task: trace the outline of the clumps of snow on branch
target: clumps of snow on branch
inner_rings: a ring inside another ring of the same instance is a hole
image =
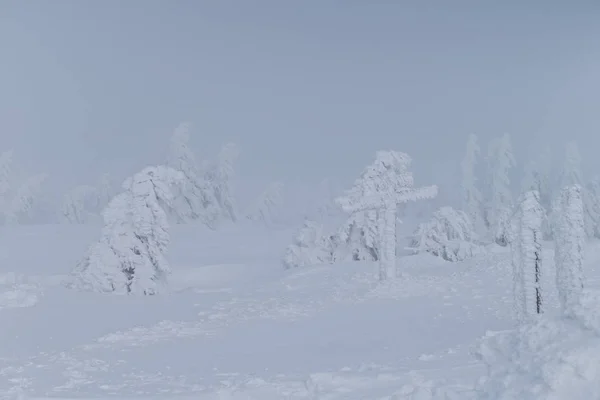
[[[143,294],[150,295],[158,293],[165,287],[170,270],[169,266],[164,256],[170,239],[168,231],[168,218],[161,205],[171,205],[173,198],[171,186],[184,179],[181,173],[168,167],[159,166],[146,168],[123,183],[124,192],[112,199],[103,214],[104,226],[100,241],[93,245],[74,270],[67,286],[81,290],[127,294]]]
[[[294,239],[293,243],[287,247],[283,262],[285,268],[303,267],[331,262],[331,244],[327,237],[323,235],[323,227],[314,221],[306,220]]]
[[[440,207],[433,215],[429,221],[420,224],[415,232],[409,248],[415,254],[426,252],[452,262],[460,261],[471,257],[481,251],[481,246],[478,242],[478,239],[468,215],[462,211],[456,210],[451,207]]]

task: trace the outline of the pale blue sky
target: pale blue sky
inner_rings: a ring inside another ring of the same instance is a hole
[[[213,156],[222,142],[233,140],[241,145],[240,175],[254,180],[295,179],[317,181],[326,176],[353,178],[378,150],[392,148],[413,154],[418,175],[427,181],[453,179],[468,133],[477,133],[483,141],[507,131],[519,147],[520,162],[533,136],[547,137],[558,149],[566,139],[578,139],[589,170],[600,167],[595,155],[600,145],[600,3],[592,2],[507,1],[503,2],[461,1],[303,1],[51,0],[0,1],[0,147],[15,147],[16,156],[32,168],[46,171],[66,184],[83,183],[107,170],[125,174],[162,159],[171,130],[182,120],[194,123],[194,148],[202,155]]]

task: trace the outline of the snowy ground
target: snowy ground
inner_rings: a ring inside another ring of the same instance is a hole
[[[69,291],[61,286],[61,280],[100,232],[98,227],[60,226],[16,227],[0,231],[0,396],[22,394],[35,398],[278,399],[401,399],[400,394],[409,390],[408,384],[430,379],[442,379],[461,398],[468,398],[468,387],[485,371],[470,354],[475,342],[487,332],[512,328],[511,271],[508,253],[497,249],[472,261],[452,265],[427,256],[402,257],[397,261],[405,276],[387,285],[377,285],[374,264],[358,263],[284,271],[280,266],[281,255],[293,232],[230,227],[221,232],[210,232],[189,226],[175,227],[169,256],[174,270],[171,294],[152,297],[110,296]],[[599,275],[591,268],[600,257],[598,245],[588,248],[589,284],[597,287]],[[556,293],[546,293],[547,302],[554,308]]]

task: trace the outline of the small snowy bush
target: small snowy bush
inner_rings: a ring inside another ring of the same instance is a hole
[[[296,236],[293,244],[288,247],[283,262],[285,268],[290,268],[314,265],[329,262],[331,261],[331,253],[329,240],[322,235],[322,227],[318,224],[312,221],[307,220]]]
[[[425,223],[420,224],[415,233],[409,247],[415,254],[426,252],[452,262],[463,260],[472,256],[477,253],[480,247],[476,242],[476,236],[469,218],[463,211],[456,210],[451,207],[442,207],[435,212],[431,220]]]

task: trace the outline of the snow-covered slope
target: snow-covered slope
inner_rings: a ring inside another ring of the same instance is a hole
[[[454,394],[456,399],[469,399],[469,388],[484,371],[471,354],[472,347],[486,332],[513,328],[509,255],[501,248],[460,264],[444,262],[427,255],[404,257],[397,261],[404,277],[382,286],[376,280],[376,266],[363,262],[283,271],[279,261],[294,232],[232,227],[215,232],[191,225],[175,227],[168,257],[174,271],[171,293],[158,296],[118,296],[75,292],[64,288],[60,282],[99,233],[98,227],[72,226],[6,227],[0,233],[3,243],[0,262],[0,396],[22,394],[34,398],[89,398],[300,399],[410,399],[416,389],[427,395],[429,378],[445,382],[442,389]],[[598,258],[598,247],[589,248],[587,265],[591,267]],[[551,310],[556,302],[556,294],[551,292],[546,298]],[[588,268],[589,282],[597,284],[597,274]]]

